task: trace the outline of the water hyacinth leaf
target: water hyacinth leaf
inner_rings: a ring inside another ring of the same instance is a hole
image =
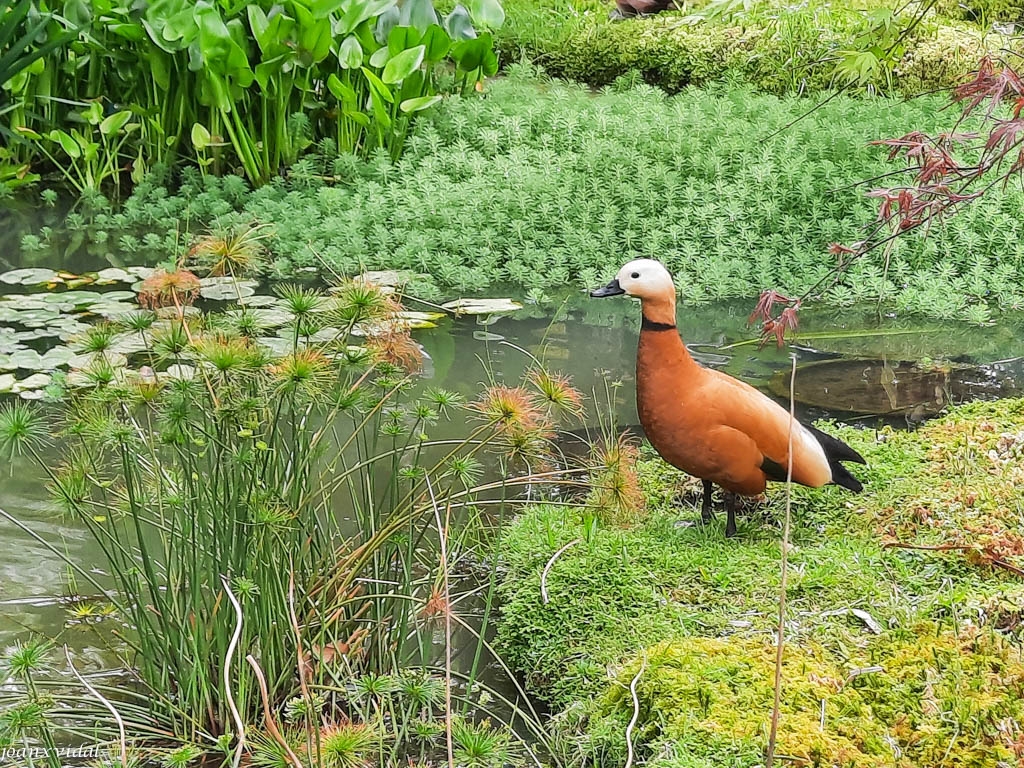
[[[209,146],[212,140],[212,136],[208,129],[199,122],[195,122],[191,129],[191,140],[194,148],[198,151],[203,151]]]
[[[505,13],[499,0],[469,0],[470,12],[473,19],[477,24],[491,28],[499,28],[503,23],[505,19]]]
[[[432,0],[404,0],[400,12],[399,23],[408,26],[412,26],[423,32],[432,24],[438,23],[438,18]]]
[[[118,134],[125,126],[133,114],[128,110],[121,110],[110,115],[103,119],[99,124],[100,132],[105,136],[110,136]]]
[[[443,309],[457,315],[480,315],[518,311],[522,309],[523,305],[510,299],[470,299],[464,298],[448,302],[442,305]]]
[[[387,86],[375,73],[365,67],[361,69],[371,88],[371,94],[377,96],[384,101],[393,104],[394,98],[390,90]]]
[[[404,50],[412,48],[422,42],[422,35],[416,28],[409,26],[395,26],[388,35],[387,47],[392,55],[396,55]]]
[[[25,268],[23,269],[17,269],[1,274],[0,275],[0,282],[10,285],[22,285],[26,286],[48,284],[48,283],[61,282],[57,272],[51,269],[39,268]]]
[[[410,75],[421,66],[425,57],[425,47],[421,44],[406,50],[389,59],[383,70],[382,79],[387,84],[399,83]]]
[[[385,46],[379,49],[372,54],[369,60],[370,65],[377,68],[381,68],[385,66],[391,55],[389,48]]]
[[[327,80],[328,89],[337,100],[345,105],[356,109],[356,95],[354,89],[347,85],[335,74],[331,73]]]
[[[398,0],[347,0],[347,7],[337,23],[336,33],[343,34],[348,34],[354,31],[364,22],[380,15],[397,6]]]
[[[384,45],[389,38],[391,29],[399,23],[401,13],[397,5],[392,5],[377,18],[377,22],[374,29],[374,38],[380,45]]]
[[[457,4],[451,12],[446,18],[444,24],[450,38],[454,41],[464,41],[474,39],[477,35],[469,12],[462,4]]]
[[[352,35],[348,35],[339,47],[338,58],[340,66],[345,69],[357,69],[362,66],[363,60],[363,49],[357,38]]]
[[[51,141],[57,142],[68,156],[73,159],[77,159],[81,157],[82,149],[77,141],[69,134],[59,129],[55,129],[49,132],[48,137]]]
[[[445,29],[436,24],[432,24],[427,30],[420,42],[426,47],[426,61],[429,63],[437,63],[443,60],[450,49],[451,43],[451,39]]]
[[[204,299],[221,301],[226,300],[235,300],[254,295],[259,282],[252,280],[239,279],[231,276],[216,277],[204,278],[200,281],[201,285],[200,294]]]
[[[426,96],[403,100],[400,105],[400,109],[406,113],[414,113],[426,110],[439,103],[443,100],[440,95]]]

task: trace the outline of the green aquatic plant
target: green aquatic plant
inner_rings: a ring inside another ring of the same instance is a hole
[[[79,563],[68,561],[79,586],[107,594],[123,627],[112,647],[142,686],[150,720],[143,726],[132,701],[133,739],[159,731],[207,753],[239,745],[236,715],[251,729],[264,720],[265,709],[286,711],[295,751],[317,765],[343,768],[376,760],[394,766],[424,747],[413,735],[413,723],[467,710],[471,703],[447,695],[454,674],[450,664],[438,672],[432,642],[437,624],[458,617],[456,585],[442,588],[441,575],[488,543],[475,503],[486,498],[499,510],[518,503],[518,486],[543,481],[506,470],[500,480],[480,483],[471,463],[504,451],[510,425],[482,418],[450,392],[419,393],[414,376],[398,365],[420,350],[401,321],[399,302],[372,284],[361,283],[352,306],[345,306],[351,285],[331,294],[307,287],[281,290],[282,337],[242,337],[187,304],[199,279],[159,270],[144,282],[139,296],[171,313],[124,335],[112,323],[93,326],[80,342],[95,358],[68,377],[55,422],[21,402],[0,407],[0,451],[35,457],[58,509],[76,518],[100,549],[112,591]],[[519,452],[539,461],[556,417],[525,389],[520,404],[529,411],[529,424],[516,422],[516,434],[531,435]],[[125,335],[148,366],[137,371],[114,365],[114,348]],[[325,334],[292,331],[286,320],[294,315],[315,329],[344,315],[350,322]],[[526,702],[509,701],[510,718],[528,719],[542,740],[544,730]],[[63,460],[55,463],[41,448],[52,434],[59,434]],[[257,679],[237,660],[249,654],[260,670]],[[450,469],[453,457],[464,459],[461,472]]]
[[[489,30],[500,25],[505,17],[498,0],[478,0],[440,15],[429,0],[398,4],[398,0],[339,0],[311,3],[290,0],[284,3],[169,0],[138,9],[130,3],[87,0],[66,7],[62,16],[47,13],[45,4],[23,0],[0,7],[0,109],[20,143],[2,159],[4,180],[23,182],[30,161],[47,161],[81,194],[100,192],[111,181],[116,192],[124,176],[137,183],[151,170],[183,158],[194,161],[202,175],[239,168],[252,184],[265,184],[312,145],[333,138],[333,151],[369,155],[379,150],[393,159],[400,157],[411,122],[453,92],[470,93],[474,84],[497,72],[497,61]],[[80,66],[80,61],[115,56],[120,67]],[[450,65],[456,78],[443,76]]]
[[[691,90],[672,97],[643,85],[597,92],[544,79],[532,68],[515,65],[503,80],[488,85],[488,99],[453,99],[409,133],[407,153],[402,161],[345,159],[346,185],[280,183],[239,194],[237,178],[206,179],[186,173],[177,195],[153,182],[140,185],[123,210],[104,221],[105,229],[152,232],[161,243],[174,243],[183,220],[199,228],[260,220],[274,231],[264,242],[273,270],[295,276],[314,270],[356,275],[369,268],[428,273],[437,290],[478,293],[503,283],[549,291],[555,286],[594,287],[614,273],[623,258],[648,257],[663,260],[676,277],[681,301],[690,305],[757,296],[767,285],[795,297],[828,277],[842,255],[828,253],[830,243],[855,241],[876,213],[856,183],[891,170],[873,139],[903,133],[909,125],[933,129],[945,121],[940,100],[926,98],[905,102],[838,97],[791,126],[808,108],[800,99],[756,95],[745,89]],[[983,300],[991,313],[1024,305],[1024,249],[1019,238],[1021,193],[1011,185],[950,219],[925,242],[909,238],[854,262],[825,298],[843,305],[882,300],[897,312],[982,321],[982,311],[968,309]],[[467,227],[483,207],[492,212],[485,227]],[[636,132],[636,125],[663,125],[664,132]],[[347,289],[354,303],[358,286]],[[427,209],[430,217],[409,215]]]

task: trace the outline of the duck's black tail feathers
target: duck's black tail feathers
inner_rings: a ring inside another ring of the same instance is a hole
[[[861,482],[849,472],[841,462],[848,461],[866,465],[865,459],[852,448],[836,438],[810,425],[804,425],[818,441],[823,449],[832,471],[832,483],[858,493],[864,489]]]

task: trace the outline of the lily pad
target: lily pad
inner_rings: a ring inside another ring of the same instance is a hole
[[[95,284],[100,285],[107,285],[117,283],[133,283],[139,278],[126,270],[116,267],[112,267],[101,270],[96,273]]]
[[[0,393],[5,393],[12,392],[17,380],[14,374],[0,374]]]
[[[202,286],[200,292],[204,299],[222,301],[238,300],[255,294],[258,282],[254,280],[239,279],[229,276],[203,278],[200,282]]]
[[[277,328],[292,322],[294,316],[286,310],[274,308],[250,308],[248,306],[244,312],[251,317],[256,324],[262,328]],[[237,318],[243,314],[243,310],[230,310],[224,313],[226,316]]]
[[[509,299],[458,299],[442,305],[443,309],[458,315],[480,315],[518,311],[523,308],[522,304]]]
[[[19,393],[24,397],[24,393],[36,391],[40,390],[49,385],[52,380],[51,375],[44,373],[37,373],[31,375],[26,378],[15,383],[11,391]]]
[[[18,269],[0,274],[0,282],[10,285],[21,285],[26,286],[39,285],[63,281],[55,270],[42,268],[26,268],[24,269]]]
[[[292,340],[279,337],[262,337],[255,340],[257,344],[267,349],[276,356],[284,356],[290,354],[292,350]]]
[[[171,379],[188,380],[195,378],[197,372],[195,367],[175,364],[168,367],[166,371],[158,375],[158,379],[162,377]]]
[[[124,303],[113,301],[111,302],[102,302],[94,305],[89,308],[90,313],[109,319],[130,313],[137,310],[137,306],[133,304]]]
[[[73,369],[82,370],[87,369],[99,364],[106,364],[113,368],[123,368],[127,366],[128,361],[126,356],[115,352],[108,351],[106,352],[94,352],[75,355],[68,360],[68,365]]]
[[[161,307],[155,310],[155,314],[159,320],[166,320],[171,321],[179,319],[179,308],[171,306],[167,307]],[[184,306],[180,308],[180,314],[187,318],[200,316],[202,312],[199,308],[191,306]]]
[[[244,296],[239,299],[238,303],[247,307],[260,308],[277,307],[280,303],[279,297],[261,294],[256,294],[249,296]]]

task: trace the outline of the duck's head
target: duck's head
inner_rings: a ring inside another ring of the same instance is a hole
[[[615,279],[605,286],[591,291],[590,295],[596,298],[620,295],[626,295],[636,297],[646,301],[675,301],[675,288],[670,273],[660,262],[650,259],[638,259],[627,263],[618,272]]]

